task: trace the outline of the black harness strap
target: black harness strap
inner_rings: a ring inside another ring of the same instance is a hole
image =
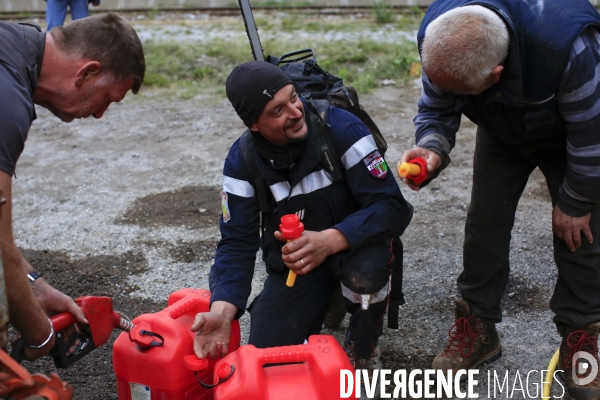
[[[326,171],[330,174],[334,182],[342,180],[344,176],[340,158],[334,152],[328,140],[330,133],[330,126],[327,122],[329,118],[329,101],[325,100],[315,100],[309,95],[303,95],[309,110],[306,114],[308,123],[315,138],[318,148],[318,152],[321,164]]]
[[[258,200],[261,213],[266,213],[270,211],[267,188],[265,182],[260,173],[256,164],[256,159],[254,145],[251,132],[248,128],[242,135],[240,139],[240,148],[245,164],[249,171]]]

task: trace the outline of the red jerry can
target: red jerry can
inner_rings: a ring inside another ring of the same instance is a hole
[[[312,335],[307,344],[257,349],[252,345],[244,345],[215,364],[215,380],[221,378],[214,392],[214,400],[280,400],[284,399],[313,400],[329,400],[340,399],[340,371],[345,369],[355,373],[346,353],[334,337],[329,335]],[[349,397],[354,399],[354,390]]]
[[[190,329],[197,313],[209,311],[210,294],[208,290],[186,288],[173,293],[169,296],[168,307],[156,313],[141,315],[132,321],[136,327],[129,333],[122,332],[113,345],[113,366],[116,377],[118,397],[121,400],[213,400],[213,390],[200,385],[194,374],[184,363],[184,357],[193,355],[193,339],[195,335]],[[198,379],[209,384],[213,383],[213,373],[216,362],[208,357],[206,368],[197,372]],[[240,330],[238,321],[233,321],[229,352],[233,352],[240,346]]]

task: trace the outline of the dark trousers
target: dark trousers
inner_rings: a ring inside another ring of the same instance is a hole
[[[369,294],[377,292],[387,285],[390,274],[390,263],[392,258],[390,242],[361,248],[346,258],[332,256],[308,274],[297,277],[294,287],[287,287],[285,283],[289,271],[280,272],[270,270],[262,292],[254,300],[249,308],[251,315],[251,325],[249,343],[259,348],[301,344],[311,335],[319,333],[324,320],[329,299],[334,290],[340,287],[340,281],[353,292],[361,294]],[[358,356],[369,356],[382,331],[382,321],[387,307],[387,299],[381,302],[370,304],[368,310],[362,310],[360,304],[353,303],[344,298],[347,310],[351,315],[349,328],[355,345],[355,351]]]
[[[567,162],[565,137],[517,145],[503,143],[492,134],[479,128],[477,132],[471,200],[466,220],[464,247],[464,268],[458,279],[458,286],[463,297],[476,315],[498,322],[502,319],[500,302],[506,288],[510,270],[509,261],[509,250],[512,230],[517,206],[530,174],[537,166],[545,176],[553,205],[557,203],[559,188],[565,177]],[[558,272],[558,280],[550,303],[557,324],[584,326],[600,320],[600,207],[595,207],[592,213],[590,226],[595,242],[590,245],[584,237],[581,249],[571,252],[563,241],[554,236],[554,254]],[[550,205],[547,214],[551,215]]]

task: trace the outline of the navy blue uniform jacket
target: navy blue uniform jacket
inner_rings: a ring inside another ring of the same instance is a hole
[[[402,235],[410,220],[413,208],[403,197],[392,173],[378,150],[370,133],[357,117],[342,109],[331,107],[329,121],[331,128],[330,141],[345,170],[345,180],[333,182],[330,175],[321,166],[310,129],[306,139],[307,143],[302,155],[296,164],[294,175],[289,181],[276,170],[272,168],[256,153],[257,166],[271,191],[271,212],[265,216],[265,231],[261,239],[259,204],[240,150],[239,139],[233,144],[226,159],[223,172],[222,211],[220,222],[221,237],[209,278],[212,301],[226,301],[237,306],[240,311],[244,310],[250,293],[257,251],[261,247],[268,270],[282,271],[285,267],[281,259],[281,248],[285,243],[277,241],[273,236],[273,232],[278,229],[281,215],[292,213],[300,215],[306,230],[319,231],[333,227],[342,232],[350,243],[351,248],[339,256],[347,256],[357,249]]]

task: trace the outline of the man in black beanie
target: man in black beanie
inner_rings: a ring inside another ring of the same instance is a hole
[[[194,349],[198,358],[222,356],[227,353],[232,320],[244,314],[250,292],[257,250],[261,247],[268,274],[263,290],[250,304],[251,322],[249,343],[260,348],[304,343],[309,336],[320,332],[331,294],[341,287],[346,309],[351,315],[345,346],[356,368],[380,368],[378,341],[387,304],[393,239],[400,236],[410,221],[413,209],[404,198],[368,130],[358,118],[343,109],[330,107],[328,143],[343,165],[344,179],[334,181],[321,164],[314,133],[308,123],[306,103],[298,95],[290,78],[279,68],[267,62],[254,61],[240,65],[233,70],[226,82],[227,95],[237,113],[249,130],[233,144],[225,161],[223,175],[221,237],[210,274],[211,312],[198,314],[192,329],[196,334]],[[297,214],[306,228],[301,237],[287,244],[279,231],[280,218],[287,214]],[[263,234],[260,238],[260,206],[251,169],[257,169],[268,191],[269,210],[262,214]],[[243,154],[245,140],[251,142],[255,166],[247,167]],[[299,276],[292,288],[285,285],[290,268]]]

